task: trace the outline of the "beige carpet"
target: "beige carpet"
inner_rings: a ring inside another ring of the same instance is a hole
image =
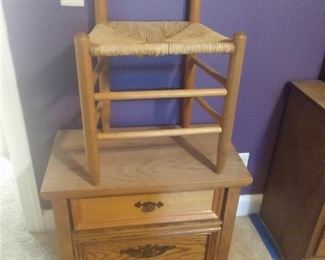
[[[14,177],[10,171],[10,167],[6,161],[0,157],[0,220],[1,224],[0,229],[0,260],[57,260],[59,259],[56,247],[55,233],[30,233],[25,229],[23,214]],[[231,260],[265,260],[272,259],[248,217],[237,217],[229,258]]]

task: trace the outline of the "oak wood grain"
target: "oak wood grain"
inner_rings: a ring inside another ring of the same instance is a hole
[[[61,258],[63,260],[69,260],[73,259],[72,239],[71,234],[71,226],[69,212],[69,208],[67,200],[54,200],[52,201],[52,205],[54,216],[54,217],[56,228],[57,239],[59,247]]]
[[[218,248],[220,236],[220,232],[214,232],[208,235],[206,254],[206,259],[213,259],[216,249]],[[220,217],[222,213],[222,208],[225,206],[223,205],[224,195],[225,189],[218,189],[214,191],[214,193],[212,207],[213,213],[214,211],[216,215]]]
[[[222,230],[221,230],[219,239],[214,242],[221,241],[217,243],[214,249],[214,254],[212,259],[219,260],[226,260],[228,257],[229,251],[233,230],[236,214],[237,207],[240,193],[240,188],[228,188],[230,189],[225,189],[224,194],[223,206],[221,215],[222,223]]]
[[[210,234],[215,233],[221,230],[221,226],[222,224],[220,219],[214,219],[198,220],[165,223],[155,224],[150,224],[130,226],[113,227],[107,228],[87,230],[72,230],[71,233],[73,241],[83,241],[87,242],[96,241],[103,241],[119,239],[133,239],[144,238],[173,236],[190,235],[206,235]]]
[[[218,135],[214,134],[192,136],[188,137],[168,137],[148,139],[116,140],[101,143],[101,162],[102,180],[99,186],[92,186],[88,181],[87,163],[85,159],[82,135],[82,130],[59,130],[56,136],[41,190],[42,197],[47,199],[64,198],[80,198],[113,195],[123,195],[194,190],[209,190],[221,187],[240,187],[253,182],[250,174],[233,147],[227,152],[227,161],[223,174],[215,174],[214,170],[215,156],[215,145],[218,141]]]
[[[145,259],[152,255],[152,259],[166,259],[203,260],[205,253],[206,236],[184,236],[182,237],[154,238],[148,239],[126,240],[118,240],[96,243],[86,243],[76,244],[75,251],[78,259],[96,260],[101,259],[127,260],[132,259]],[[160,252],[156,250],[147,250],[151,247],[162,248]]]
[[[193,220],[201,220],[218,217],[212,211],[212,205],[213,191],[196,191],[192,192],[163,193],[151,194],[147,194],[124,196],[105,197],[84,199],[73,199],[70,201],[71,205],[71,210],[74,227],[78,230],[110,227],[117,226],[124,226],[154,223],[163,223]],[[151,203],[152,207],[145,208],[141,203]]]

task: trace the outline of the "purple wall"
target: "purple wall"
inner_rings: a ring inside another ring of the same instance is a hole
[[[263,188],[284,102],[283,89],[286,82],[290,80],[317,78],[324,52],[325,42],[325,0],[301,1],[292,0],[220,1],[203,0],[202,22],[226,35],[239,31],[246,31],[249,38],[241,88],[233,140],[239,151],[251,153],[249,168],[254,177],[254,184],[245,189],[243,193],[262,193]],[[93,9],[88,0],[86,8],[60,7],[59,0],[45,1],[29,0],[3,1],[8,30],[18,81],[18,85],[25,115],[29,140],[31,145],[33,161],[39,185],[42,179],[56,128],[68,128],[80,127],[80,115],[72,40],[75,33],[88,30],[93,24]],[[176,57],[164,57],[159,59],[155,58],[111,58],[113,88],[118,89],[134,87],[176,87],[180,85],[180,59]],[[178,121],[179,104],[175,101],[155,101],[115,103],[113,107],[113,121],[114,125],[165,124]],[[180,20],[185,17],[185,0],[166,1],[162,0],[111,0],[110,17],[114,19],[158,19]],[[210,64],[224,71],[225,56],[205,56],[204,59]],[[210,119],[196,107],[194,113],[194,122],[206,122]],[[213,86],[213,80],[199,73],[198,86]]]

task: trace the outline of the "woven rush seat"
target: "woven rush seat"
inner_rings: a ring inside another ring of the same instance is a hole
[[[109,22],[105,24],[97,24],[89,34],[91,44],[90,51],[93,56],[124,56],[128,55],[137,56],[162,56],[166,55],[210,53],[230,53],[234,51],[234,45],[230,39],[222,35],[199,23],[192,23],[184,21],[158,22],[145,22],[124,21],[120,22]]]

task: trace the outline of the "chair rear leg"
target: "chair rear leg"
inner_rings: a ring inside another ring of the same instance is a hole
[[[100,178],[99,156],[97,134],[97,128],[96,111],[94,95],[94,83],[92,67],[92,58],[90,52],[90,42],[88,34],[84,33],[81,33],[76,35],[74,40],[77,69],[79,90],[81,110],[83,126],[83,131],[85,146],[86,154],[88,162],[88,166],[90,177],[90,182],[94,185],[99,184]]]

